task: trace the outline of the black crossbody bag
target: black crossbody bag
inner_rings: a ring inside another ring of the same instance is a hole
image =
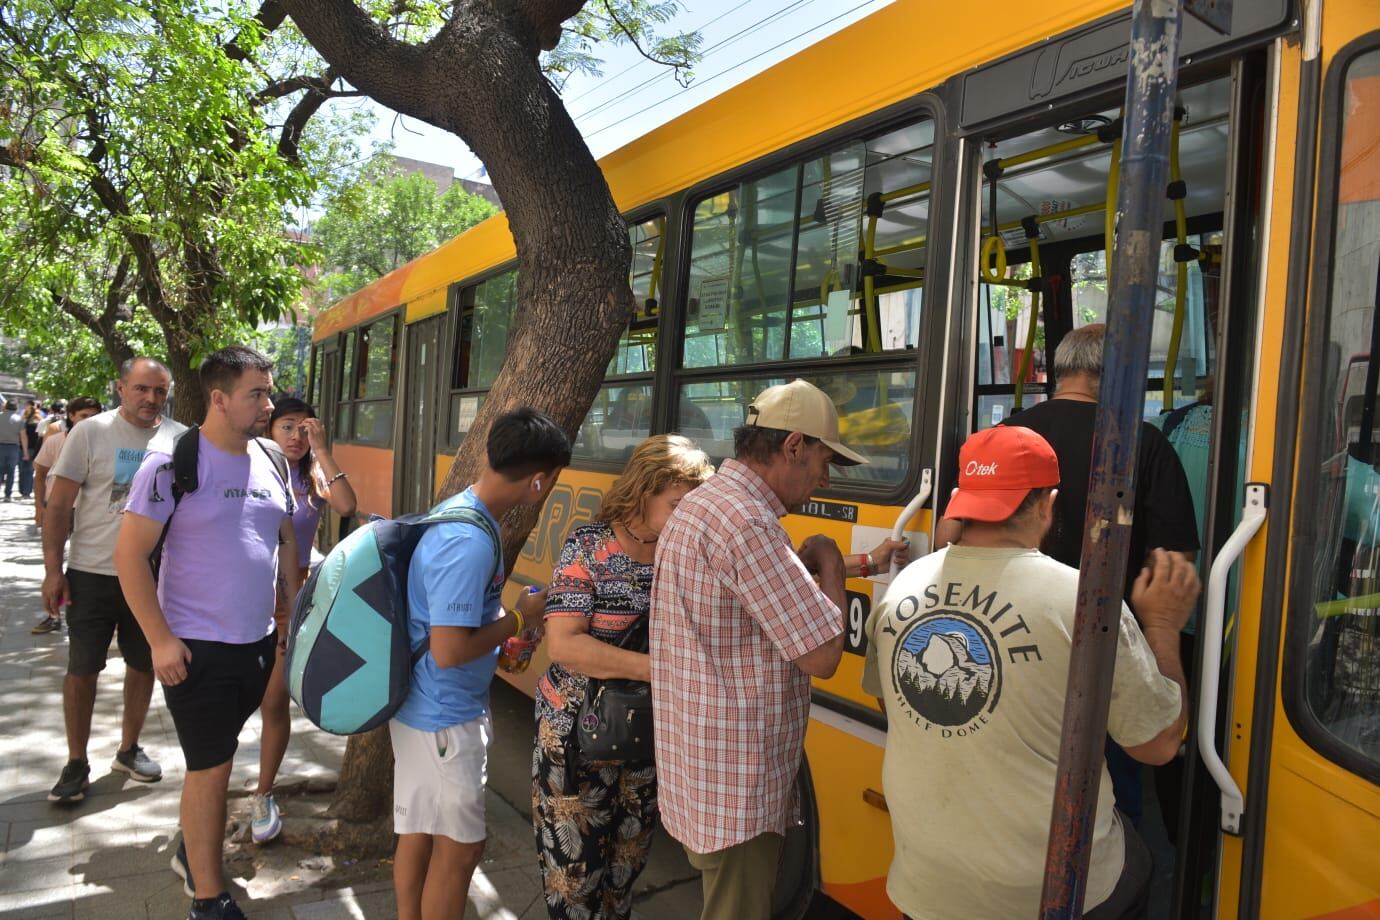
[[[585,761],[647,763],[654,759],[652,697],[650,684],[639,680],[616,678],[603,679],[589,678],[584,699],[575,720],[575,738],[581,758]],[[643,617],[620,640],[616,647],[644,653],[648,650],[649,618]]]

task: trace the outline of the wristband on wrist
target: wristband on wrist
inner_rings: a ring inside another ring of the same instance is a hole
[[[514,637],[520,635],[525,629],[525,620],[521,612],[515,608],[511,608],[509,612],[517,621],[517,626],[514,633]]]
[[[328,479],[326,484],[328,488],[334,484],[337,480],[346,479],[348,478],[347,472],[341,471]]]
[[[872,575],[870,554],[864,553],[859,555],[859,559],[860,577],[866,578]]]

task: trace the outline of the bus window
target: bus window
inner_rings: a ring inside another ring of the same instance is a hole
[[[456,350],[453,363],[452,390],[488,388],[497,376],[505,354],[509,328],[515,304],[516,286],[516,271],[508,271],[461,290],[460,332],[456,337]]]
[[[684,367],[707,367],[781,360],[784,355],[786,306],[789,290],[791,251],[799,167],[792,167],[734,187],[700,201],[694,211],[684,351]]]
[[[321,345],[317,344],[311,348],[308,393],[307,401],[319,414],[321,410],[322,370],[321,363],[323,350]]]
[[[398,342],[397,329],[400,317],[394,314],[359,329],[357,381],[354,392],[354,421],[351,440],[385,446],[391,443],[394,400],[393,395],[397,375],[398,355]]]
[[[1328,417],[1321,454],[1322,491],[1313,561],[1312,610],[1294,612],[1310,617],[1305,639],[1303,693],[1307,711],[1325,734],[1324,748],[1338,745],[1370,762],[1372,770],[1380,761],[1380,451],[1377,447],[1377,405],[1380,401],[1380,330],[1375,309],[1380,258],[1380,52],[1372,51],[1355,58],[1346,74],[1328,317],[1327,357],[1321,385]],[[1318,732],[1304,731],[1316,745]]]
[[[732,455],[732,431],[744,421],[747,404],[764,388],[799,376],[820,386],[837,404],[844,439],[871,459],[870,465],[832,470],[831,476],[842,489],[861,484],[885,490],[902,485],[907,475],[918,376],[914,351],[920,340],[935,130],[929,120],[920,120],[866,140],[859,140],[702,199],[695,207],[688,280],[686,330],[682,366],[690,369],[785,361],[808,361],[812,364],[775,375],[682,379],[672,428],[695,439],[717,460]],[[853,370],[848,363],[869,358],[869,370]]]
[[[691,438],[717,462],[733,455],[733,430],[745,422],[747,406],[765,388],[800,377],[820,387],[835,403],[839,411],[841,439],[849,446],[868,458],[869,464],[851,467],[830,467],[831,479],[839,485],[866,483],[883,486],[899,486],[908,472],[910,439],[917,375],[913,370],[814,373],[777,377],[685,383],[680,391],[678,431]]]
[[[598,393],[578,433],[572,452],[577,459],[614,462],[621,465],[629,458],[635,446],[650,434],[653,400],[651,382],[622,385],[605,385]]]
[[[346,334],[341,354],[341,368],[339,380],[338,401],[335,423],[335,429],[332,433],[333,438],[340,440],[349,440],[351,436],[350,414],[350,401],[352,397],[355,378],[355,348],[357,333],[354,329]]]
[[[636,310],[628,328],[621,337],[607,373],[610,377],[655,371],[657,318],[659,309],[666,240],[665,231],[666,217],[658,217],[628,226],[633,259],[630,271],[630,284],[636,304]]]

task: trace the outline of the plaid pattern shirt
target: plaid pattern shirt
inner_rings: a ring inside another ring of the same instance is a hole
[[[785,833],[795,813],[794,781],[801,761],[810,703],[810,679],[792,662],[843,633],[842,612],[818,587],[801,562],[778,519],[788,511],[763,480],[745,465],[729,459],[709,481],[686,495],[658,540],[651,598],[651,658],[659,800],[663,823],[670,835],[696,853],[713,853],[767,832]]]

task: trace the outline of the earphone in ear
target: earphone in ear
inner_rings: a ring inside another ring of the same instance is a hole
[[[541,481],[537,479],[533,479],[533,486],[536,491],[539,492],[541,491],[542,485]]]

